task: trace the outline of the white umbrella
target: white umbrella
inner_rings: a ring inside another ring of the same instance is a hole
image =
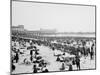
[[[54,53],[56,55],[64,54],[59,50],[55,50]]]

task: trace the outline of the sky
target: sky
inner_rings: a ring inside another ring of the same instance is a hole
[[[91,6],[87,6],[71,5],[55,4],[39,3],[27,2],[23,2],[13,1],[12,4],[12,26],[24,25],[24,28],[28,30],[39,30],[40,28],[45,29],[55,29],[59,32],[95,32],[95,7]]]

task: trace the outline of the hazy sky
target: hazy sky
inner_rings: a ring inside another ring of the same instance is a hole
[[[57,29],[57,31],[64,32],[62,31],[71,32],[95,32],[95,7],[87,6],[83,6],[69,5],[65,5],[53,4],[39,3],[23,2],[17,2],[13,1],[12,4],[12,25],[15,26],[20,25],[24,25],[25,29],[32,30],[36,30],[41,28],[46,29]]]

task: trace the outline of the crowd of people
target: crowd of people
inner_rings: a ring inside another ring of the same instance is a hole
[[[42,72],[48,72],[48,68],[47,70],[46,66],[48,63],[43,59],[41,55],[39,55],[39,48],[38,50],[36,46],[34,46],[34,43],[29,41],[31,40],[30,39],[26,39],[28,40],[21,38],[22,39],[18,38],[16,40],[16,36],[15,39],[13,36],[12,41],[12,70],[13,72],[16,68],[16,65],[15,67],[14,63],[18,63],[20,58],[22,57],[19,57],[25,54],[25,53],[24,49],[22,52],[21,49],[25,48],[27,48],[25,49],[29,51],[29,55],[30,59],[29,57],[30,60],[29,60],[26,58],[24,58],[23,63],[24,64],[28,65],[32,63],[33,63],[33,73]]]
[[[24,58],[21,63],[27,65],[28,65],[32,64],[33,66],[33,73],[44,72],[49,72],[49,68],[48,70],[47,66],[50,65],[50,61],[49,63],[47,59],[46,61],[41,54],[38,52],[41,51],[37,48],[37,44],[39,46],[45,46],[51,49],[52,49],[53,53],[53,56],[56,57],[56,62],[60,62],[62,64],[60,69],[59,67],[59,70],[62,71],[66,70],[66,66],[68,67],[67,70],[71,71],[74,70],[73,67],[73,65],[76,65],[78,71],[79,70],[81,69],[80,60],[81,62],[80,58],[82,57],[86,57],[85,58],[89,56],[91,61],[92,60],[95,58],[95,39],[83,39],[75,40],[74,38],[72,39],[49,39],[43,38],[45,39],[41,38],[40,39],[32,38],[34,39],[20,37],[14,36],[12,36],[12,41],[11,54],[12,68],[12,72],[16,70],[16,66],[15,63],[20,63],[21,56],[24,56]],[[25,57],[28,56],[29,58]]]

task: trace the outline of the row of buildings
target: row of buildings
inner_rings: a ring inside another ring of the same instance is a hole
[[[51,29],[41,29],[40,27],[40,30],[36,30],[30,31],[25,29],[24,26],[25,25],[19,25],[17,26],[12,26],[11,29],[12,30],[12,34],[25,34],[36,35],[40,35],[51,34],[55,34],[56,32],[56,30],[55,29],[49,30]]]
[[[36,36],[49,37],[67,37],[65,36],[70,37],[87,37],[91,38],[89,37],[95,38],[95,33],[88,33],[90,32],[85,33],[79,32],[78,33],[72,32],[67,33],[69,32],[58,32],[54,29],[50,30],[51,29],[41,29],[40,27],[40,30],[36,30],[30,31],[25,29],[24,26],[25,25],[19,25],[17,26],[13,26],[11,27],[12,33],[12,35],[19,35],[23,36],[21,35],[26,36],[32,36],[30,37]]]

